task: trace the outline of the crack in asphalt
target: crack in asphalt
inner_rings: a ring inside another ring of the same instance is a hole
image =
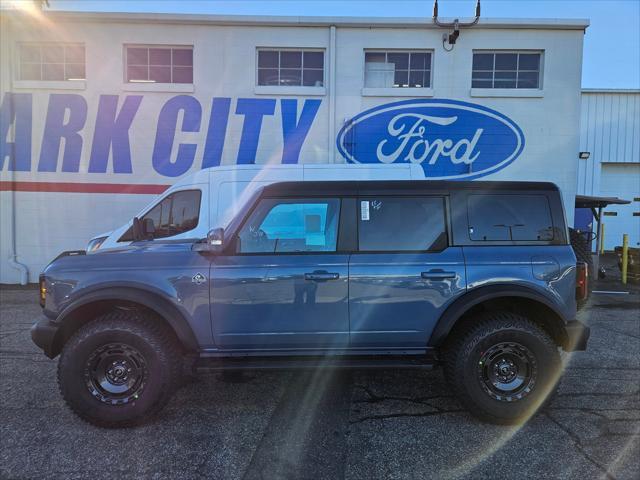
[[[599,462],[591,457],[586,451],[579,436],[578,436],[568,428],[563,425],[558,421],[548,412],[542,412],[546,417],[560,429],[567,434],[574,443],[578,452],[588,461],[599,469],[607,480],[616,480],[616,477],[608,471],[608,469]]]
[[[626,371],[640,371],[640,367],[618,367],[596,366],[570,366],[565,368],[565,370],[589,370],[591,371],[595,369],[602,370],[612,370],[617,371],[615,370]]]
[[[457,409],[455,410],[440,410],[427,412],[413,413],[399,413],[376,415],[367,416],[348,422],[352,425],[372,420],[382,420],[391,418],[412,417],[429,417],[450,414],[465,413],[469,413],[465,410],[461,409]]]
[[[431,404],[428,400],[432,400],[448,398],[455,398],[454,395],[438,395],[415,397],[406,397],[386,395],[378,395],[366,386],[357,384],[353,387],[362,389],[369,397],[369,399],[355,400],[352,403],[379,403],[387,400],[406,401],[406,402],[423,404],[442,411],[447,411],[437,406]]]
[[[634,398],[640,399],[640,391],[629,393],[618,393],[614,392],[610,393],[606,392],[591,392],[569,393],[561,393],[556,396],[558,397],[576,398],[589,397],[610,397],[608,396],[627,398]]]

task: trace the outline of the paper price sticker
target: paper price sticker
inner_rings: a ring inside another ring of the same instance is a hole
[[[364,221],[368,221],[370,218],[369,201],[361,201],[361,220]]]

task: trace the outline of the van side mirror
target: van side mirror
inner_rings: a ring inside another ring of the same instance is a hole
[[[142,225],[143,234],[147,239],[151,239],[153,238],[156,231],[153,219],[149,218],[147,218],[143,220]]]
[[[144,239],[142,223],[140,219],[138,217],[134,217],[133,220],[132,229],[132,233],[133,241],[135,242],[140,241]]]
[[[142,220],[135,216],[133,220],[132,231],[133,241],[137,241],[148,240],[153,239],[155,232],[155,226],[153,220],[149,218]]]

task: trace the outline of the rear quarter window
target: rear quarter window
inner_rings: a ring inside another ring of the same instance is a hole
[[[468,231],[470,240],[479,242],[488,241],[517,241],[548,242],[554,240],[554,229],[549,202],[545,195],[533,194],[472,194],[467,197]]]

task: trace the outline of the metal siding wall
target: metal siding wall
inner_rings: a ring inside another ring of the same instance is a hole
[[[578,193],[588,195],[599,195],[600,187],[601,164],[606,163],[640,163],[640,92],[606,92],[585,91],[582,95],[581,107],[580,150],[590,152],[590,158],[586,160],[580,160],[578,168]]]

